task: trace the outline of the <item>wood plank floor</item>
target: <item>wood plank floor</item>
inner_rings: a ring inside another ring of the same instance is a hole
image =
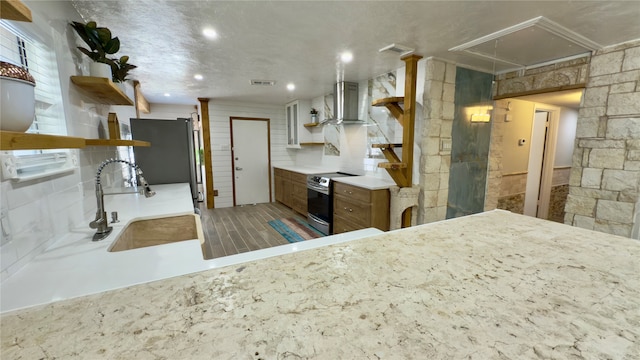
[[[275,246],[284,244],[288,244],[287,240],[267,223],[271,220],[292,217],[303,217],[287,207],[277,202],[222,208],[208,209],[201,204],[201,217],[205,238],[204,251],[206,260]]]

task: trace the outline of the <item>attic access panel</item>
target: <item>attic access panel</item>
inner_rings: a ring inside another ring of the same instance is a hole
[[[521,67],[530,66],[555,60],[585,54],[601,48],[602,46],[554,22],[543,17],[538,17],[493,33],[450,49],[448,51],[459,51]]]

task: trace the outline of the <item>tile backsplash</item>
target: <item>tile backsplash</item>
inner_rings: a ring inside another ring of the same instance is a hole
[[[0,268],[2,281],[13,274],[54,242],[75,229],[86,229],[90,220],[95,216],[96,206],[94,178],[98,166],[103,160],[120,156],[115,147],[99,147],[91,146],[84,149],[70,149],[78,157],[78,167],[73,172],[22,182],[18,182],[0,177]],[[68,21],[83,21],[70,3],[48,4],[44,2],[33,2],[31,8],[34,21],[25,25],[33,33],[42,33],[47,36],[51,35],[53,40],[47,45],[52,47],[56,55],[62,91],[62,100],[68,135],[86,138],[105,138],[106,119],[107,113],[122,109],[132,117],[136,116],[133,107],[115,107],[92,103],[70,83],[70,75],[85,75],[82,69],[89,68],[84,58],[72,55],[77,53],[74,32],[68,25]],[[123,179],[120,165],[106,167],[103,176],[106,184],[121,186]],[[53,21],[56,11],[50,11],[52,5],[64,14],[66,21]],[[61,9],[64,5],[69,9]]]

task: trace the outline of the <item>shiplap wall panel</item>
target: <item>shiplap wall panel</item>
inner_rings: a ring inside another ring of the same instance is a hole
[[[214,188],[219,194],[215,199],[215,208],[233,206],[232,161],[230,127],[230,117],[266,118],[270,119],[271,164],[292,165],[295,161],[295,150],[286,150],[286,135],[284,106],[216,100],[211,100],[209,104],[213,175],[214,179]]]

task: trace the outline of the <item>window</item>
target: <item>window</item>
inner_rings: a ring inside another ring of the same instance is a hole
[[[36,81],[35,94],[35,115],[33,124],[26,132],[44,134],[63,135],[67,134],[66,124],[55,52],[43,43],[27,35],[6,21],[0,21],[0,60],[25,67]],[[7,172],[3,167],[3,175],[5,179],[24,180],[72,170],[73,157],[68,150],[17,150],[3,153],[3,162],[8,161],[15,165],[15,172]]]

